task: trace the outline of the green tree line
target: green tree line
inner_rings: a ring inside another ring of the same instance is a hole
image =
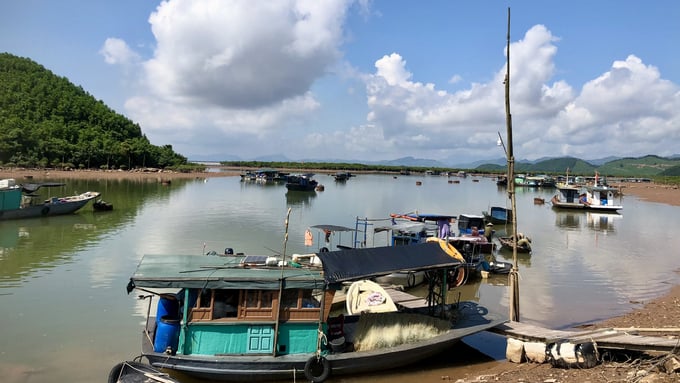
[[[64,77],[60,77],[29,59],[18,57],[8,53],[0,53],[0,166],[127,169],[142,167],[173,168],[185,166],[188,160],[174,151],[171,145],[155,146],[150,143],[138,124],[119,114]]]

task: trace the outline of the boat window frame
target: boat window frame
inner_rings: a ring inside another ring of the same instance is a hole
[[[299,321],[314,321],[318,320],[322,302],[321,297],[326,293],[327,307],[323,307],[325,313],[330,310],[333,294],[329,295],[322,289],[291,289],[283,290],[281,297],[283,302],[284,296],[292,293],[296,298],[287,305],[279,305],[279,290],[231,289],[238,292],[238,304],[236,308],[236,315],[216,317],[215,310],[220,304],[216,305],[215,298],[220,296],[219,291],[228,289],[209,289],[209,294],[198,292],[196,302],[189,309],[188,323],[229,322],[272,321],[277,319],[277,311],[281,310],[278,317],[282,320]],[[207,305],[205,300],[208,296],[211,301]]]

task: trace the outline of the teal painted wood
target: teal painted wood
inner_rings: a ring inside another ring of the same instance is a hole
[[[20,207],[22,193],[20,187],[15,189],[8,189],[0,191],[0,210],[10,210],[19,209]]]
[[[317,333],[318,323],[289,323],[280,324],[277,353],[280,355],[291,354],[299,354],[312,353],[316,351]]]
[[[187,328],[187,342],[184,349],[186,355],[196,354],[203,355],[228,354],[245,354],[248,346],[248,329],[251,325],[247,323],[239,324],[217,324],[211,323],[209,324],[190,324]]]
[[[274,325],[251,325],[248,329],[248,345],[246,353],[273,353],[274,333]]]
[[[180,346],[179,350],[183,350],[185,355],[203,355],[230,354],[235,355],[251,353],[256,354],[268,354],[273,352],[274,343],[274,324],[242,323],[214,323],[194,323],[182,328],[180,339],[184,340],[184,344]],[[312,322],[306,323],[282,323],[279,327],[279,334],[277,351],[278,355],[305,353],[313,353],[316,349],[318,323]]]

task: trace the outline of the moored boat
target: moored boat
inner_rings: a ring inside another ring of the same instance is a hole
[[[615,213],[623,209],[623,205],[615,204],[614,200],[619,191],[605,184],[599,184],[596,176],[595,184],[591,186],[578,187],[567,183],[561,184],[557,184],[558,193],[552,197],[551,201],[552,207],[563,209],[576,209]]]
[[[518,233],[517,248],[517,253],[532,253],[531,242],[531,238],[528,237],[521,233]],[[507,250],[512,251],[515,246],[515,242],[513,236],[508,236],[506,237],[497,237],[500,243],[502,248]]]
[[[51,197],[46,199],[35,193],[41,188],[45,188],[62,186],[65,184],[59,183],[47,183],[18,185],[14,179],[4,179],[0,181],[0,220],[4,220],[45,217],[50,216],[69,214],[73,213],[80,209],[90,201],[100,196],[99,192],[87,192],[76,195],[60,197]]]
[[[302,174],[300,175],[290,175],[285,185],[288,190],[293,191],[315,191],[318,184],[318,182],[312,178],[312,175],[306,174]]]
[[[346,181],[350,178],[355,176],[349,172],[338,172],[333,175],[335,181]]]
[[[446,303],[447,273],[462,266],[462,261],[449,255],[438,242],[407,246],[392,246],[316,253],[323,266],[305,265],[294,266],[282,259],[275,263],[254,257],[220,257],[165,255],[144,255],[128,285],[128,293],[138,288],[146,294],[161,296],[155,318],[149,317],[142,338],[142,354],[154,368],[172,369],[201,379],[243,381],[292,379],[304,375],[309,381],[322,382],[330,376],[380,371],[425,360],[448,349],[464,337],[505,323],[505,318],[479,307],[474,302]],[[332,317],[330,310],[334,295],[343,283],[368,279],[399,270],[425,270],[433,276],[426,304],[417,307],[394,301],[398,311],[379,313],[362,312]],[[383,330],[386,323],[396,328],[392,334]],[[159,295],[168,290],[176,291],[172,295]]]
[[[109,374],[108,383],[152,383],[156,382],[161,383],[179,383],[179,381],[171,377],[166,373],[160,371],[147,364],[134,361],[126,361],[118,364],[113,367]]]
[[[93,203],[93,209],[96,211],[109,211],[113,210],[113,204],[112,204],[101,199],[99,199],[94,202]]]
[[[459,236],[474,234],[472,233],[476,231],[476,235],[484,235],[485,226],[484,221],[484,215],[460,214],[457,219],[458,223]]]
[[[490,222],[494,224],[506,224],[511,223],[512,219],[512,209],[504,207],[498,206],[491,206],[488,211],[482,212],[485,221]]]

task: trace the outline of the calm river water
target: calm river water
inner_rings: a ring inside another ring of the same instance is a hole
[[[312,249],[304,247],[304,231],[312,225],[327,224],[355,227],[357,217],[373,219],[388,218],[390,213],[480,214],[491,206],[509,206],[506,190],[498,188],[492,178],[461,178],[459,183],[450,183],[448,177],[424,176],[359,175],[344,183],[336,183],[331,176],[320,174],[315,177],[326,187],[324,192],[289,194],[284,186],[242,182],[239,177],[181,180],[165,185],[152,181],[113,181],[71,180],[54,195],[92,190],[101,192],[105,200],[114,204],[113,212],[93,212],[90,204],[76,215],[0,223],[0,326],[3,336],[0,351],[0,375],[5,383],[105,382],[112,365],[140,354],[140,334],[147,307],[124,289],[142,254],[202,254],[212,249],[222,253],[227,246],[238,252],[269,255],[283,251],[286,213],[291,207],[286,254],[301,253],[318,249],[318,240]],[[608,215],[554,211],[549,204],[534,205],[534,196],[549,200],[555,190],[517,189],[518,229],[533,238],[533,255],[519,257],[521,320],[557,328],[593,321],[625,313],[645,301],[665,293],[678,280],[680,237],[678,233],[680,208],[624,197],[622,215]],[[332,381],[384,381],[441,380],[443,376],[460,374],[467,367],[456,367],[450,354],[428,366],[418,366],[396,373],[337,379]],[[491,309],[507,313],[508,295],[506,276],[498,276],[487,280],[478,279],[461,288],[462,299],[473,300]],[[484,336],[467,341],[480,346],[494,358],[503,358],[504,344]],[[368,233],[366,240],[368,246],[385,244],[386,238]],[[350,233],[334,239],[352,245]],[[498,260],[511,260],[511,254],[496,253]]]

